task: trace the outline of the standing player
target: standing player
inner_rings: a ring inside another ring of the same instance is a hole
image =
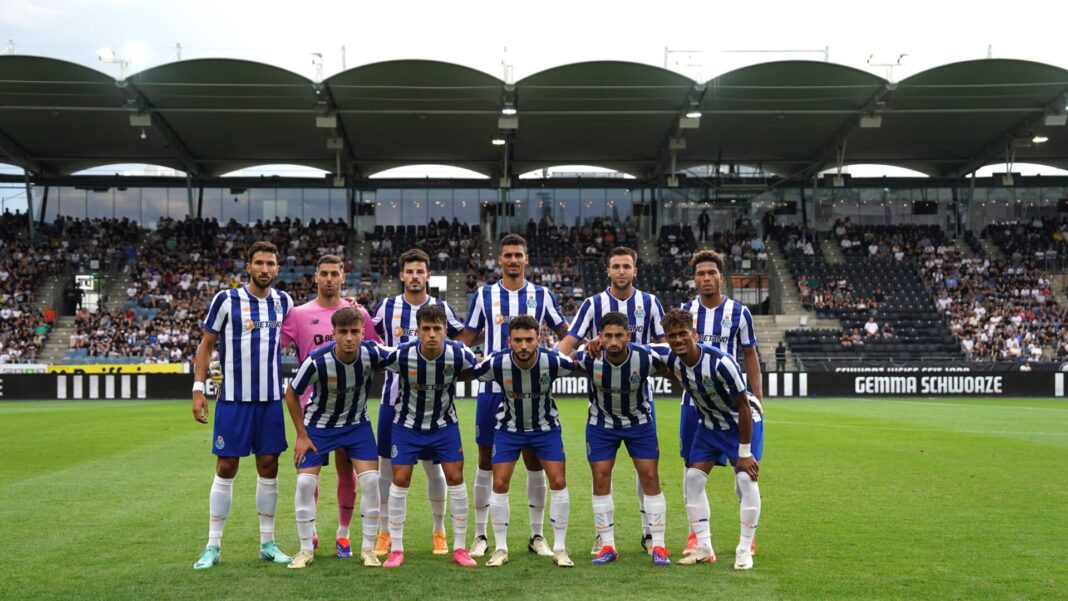
[[[410,249],[399,257],[400,275],[404,290],[401,295],[384,300],[375,313],[374,326],[386,346],[395,347],[417,338],[417,312],[424,306],[442,304],[447,316],[446,330],[448,337],[456,337],[463,329],[463,323],[459,321],[452,307],[444,301],[428,295],[427,286],[431,273],[429,256],[420,249]],[[376,549],[378,555],[387,555],[391,547],[388,519],[388,504],[392,477],[391,458],[392,441],[391,437],[399,388],[398,376],[387,370],[379,412],[377,433],[380,469],[387,476],[380,479],[380,497],[381,501],[379,531]],[[427,478],[427,493],[433,519],[433,554],[448,554],[448,548],[444,528],[447,482],[441,466],[433,462],[429,453],[420,458]]]
[[[385,368],[396,374],[399,392],[392,432],[391,456],[393,473],[388,505],[392,550],[384,565],[388,568],[400,567],[404,559],[403,529],[406,518],[406,504],[414,465],[420,456],[429,456],[442,467],[448,485],[453,533],[453,561],[462,566],[469,567],[477,565],[466,550],[466,535],[468,512],[467,494],[463,476],[463,455],[461,438],[454,403],[455,384],[463,372],[469,377],[476,362],[474,354],[460,343],[446,340],[446,331],[449,318],[443,304],[427,304],[417,311],[418,338],[402,344],[389,354]]]
[[[565,456],[557,410],[551,391],[552,384],[558,378],[575,372],[576,364],[556,351],[540,349],[539,323],[530,315],[521,315],[512,319],[508,350],[498,351],[485,359],[475,368],[475,375],[481,382],[495,382],[502,391],[502,401],[498,407],[492,447],[493,489],[490,504],[496,548],[485,566],[499,567],[508,562],[507,532],[510,516],[508,492],[513,471],[521,452],[533,452],[548,476],[551,491],[550,516],[554,537],[552,554],[556,565],[563,567],[574,567],[566,548],[566,533],[569,519],[570,505],[565,476]]]
[[[282,402],[282,378],[280,332],[283,321],[294,305],[289,295],[271,288],[279,269],[277,248],[269,242],[259,241],[249,246],[245,268],[250,277],[247,286],[220,291],[214,296],[203,324],[203,336],[197,351],[192,399],[194,419],[202,423],[208,423],[205,382],[213,348],[217,345],[224,376],[215,409],[213,453],[217,456],[215,476],[209,497],[209,536],[207,545],[193,569],[208,569],[219,562],[222,535],[231,504],[233,482],[238,470],[240,458],[254,452],[259,476],[256,493],[260,532],[260,559],[287,564],[291,561],[274,542],[274,520],[278,494],[277,483],[278,455],[287,448]]]
[[[474,347],[481,332],[485,331],[483,353],[487,356],[508,347],[511,320],[522,315],[531,316],[538,325],[545,323],[561,337],[566,335],[568,325],[561,312],[555,296],[546,288],[527,282],[524,271],[528,262],[526,240],[517,234],[508,234],[501,239],[498,261],[502,269],[502,278],[497,284],[481,286],[476,292],[468,311],[464,331],[456,339],[470,347]],[[486,528],[493,477],[491,458],[497,411],[503,400],[499,383],[490,381],[480,386],[476,406],[476,442],[479,448],[479,461],[473,491],[476,520],[476,535],[471,548],[471,556],[482,556],[487,550]],[[527,495],[529,502],[531,535],[528,545],[529,551],[545,556],[553,555],[543,536],[544,507],[546,494],[545,475],[535,453],[531,450],[523,453],[527,474]]]
[[[700,342],[715,347],[744,365],[749,389],[762,401],[761,372],[752,315],[745,305],[727,297],[722,292],[724,273],[724,261],[722,255],[708,249],[696,252],[689,263],[694,269],[693,279],[699,296],[681,307],[691,314]],[[684,392],[680,417],[680,454],[684,461],[684,471],[690,467],[689,450],[698,426],[699,417],[692,398]],[[684,555],[692,554],[698,543],[696,533],[691,528]],[[740,501],[742,491],[736,487],[735,491]],[[688,489],[684,486],[684,500]],[[752,548],[755,554],[755,541]]]
[[[629,248],[617,247],[610,253],[607,273],[610,283],[609,287],[600,293],[584,300],[567,335],[563,337],[556,347],[568,357],[584,338],[595,338],[603,327],[603,318],[608,312],[617,311],[623,313],[627,319],[632,342],[644,345],[654,342],[662,342],[664,334],[660,323],[664,314],[663,306],[655,296],[637,289],[632,285],[638,273],[637,264],[637,253]],[[636,480],[636,490],[643,529],[642,548],[650,551],[651,530],[647,520],[644,498],[647,493],[639,476]],[[599,554],[604,546],[603,541],[596,539],[592,553]]]
[[[328,254],[322,256],[318,261],[315,278],[317,289],[316,298],[293,309],[283,322],[281,345],[283,349],[291,344],[295,346],[299,363],[303,363],[312,351],[334,340],[331,318],[334,313],[349,305],[341,297],[341,289],[344,283],[344,268],[341,258]],[[351,462],[347,456],[345,446],[335,448],[334,457],[337,474],[338,526],[336,537],[336,555],[340,558],[352,557],[349,535],[349,528],[354,508],[356,495],[356,483]],[[364,339],[379,340],[370,324],[370,319],[365,309],[360,307],[364,329]],[[312,394],[312,389],[308,388],[301,393],[301,406],[307,405]],[[318,534],[313,536],[313,547],[318,548]],[[318,499],[318,489],[316,489],[316,502]]]
[[[380,566],[379,561],[373,550],[378,518],[378,478],[377,452],[371,425],[366,413],[367,397],[375,370],[385,362],[388,353],[372,341],[363,341],[364,316],[354,308],[346,306],[331,315],[333,340],[307,355],[286,391],[286,401],[297,435],[294,458],[298,473],[295,500],[295,513],[301,548],[289,564],[289,568],[304,568],[314,561],[313,537],[316,513],[315,495],[321,466],[329,461],[331,450],[343,449],[350,474],[354,465],[362,492],[361,507],[362,537],[361,558],[365,566]],[[312,399],[303,408],[299,396],[313,390]]]
[[[682,309],[671,309],[663,321],[669,348],[652,347],[664,357],[666,367],[693,399],[699,415],[699,424],[690,449],[685,479],[687,513],[699,542],[694,552],[680,560],[679,564],[695,564],[715,561],[709,525],[710,511],[705,487],[709,472],[716,463],[725,459],[734,467],[736,488],[740,498],[740,539],[736,548],[735,569],[746,570],[753,566],[752,546],[759,518],[761,502],[757,481],[763,446],[763,412],[760,400],[746,389],[738,364],[732,357],[710,344],[698,344],[699,334],[694,329],[691,313]]]
[[[589,390],[589,418],[586,428],[587,454],[593,477],[593,509],[598,538],[602,546],[593,564],[605,564],[616,560],[618,555],[614,545],[612,473],[620,444],[625,442],[638,474],[645,510],[651,532],[651,553],[654,565],[670,565],[664,541],[666,502],[659,483],[658,470],[659,450],[652,396],[648,378],[663,365],[659,355],[644,346],[630,342],[631,334],[627,316],[615,311],[603,314],[600,332],[601,352],[578,351],[576,361],[594,385]]]

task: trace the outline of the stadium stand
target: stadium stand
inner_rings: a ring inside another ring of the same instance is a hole
[[[1064,269],[1068,263],[1068,219],[1041,219],[1037,217],[1029,221],[989,224],[983,231],[982,235],[992,241],[1014,265],[1028,262],[1043,269]]]

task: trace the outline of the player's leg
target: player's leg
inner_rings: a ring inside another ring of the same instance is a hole
[[[666,519],[666,501],[661,488],[658,472],[659,454],[659,446],[655,421],[624,430],[624,438],[628,452],[634,464],[639,485],[639,494],[644,498],[645,516],[649,529],[649,538],[646,549],[652,556],[655,565],[669,565],[664,539]]]
[[[364,566],[377,567],[381,565],[374,551],[374,545],[378,527],[380,506],[379,491],[378,451],[376,447],[373,431],[369,422],[364,422],[355,427],[350,439],[346,440],[345,451],[352,464],[360,492],[360,510],[362,537],[360,557]]]
[[[466,538],[468,519],[468,497],[463,475],[464,461],[460,431],[456,423],[436,432],[434,439],[433,458],[441,467],[447,486],[450,514],[453,530],[453,562],[465,567],[472,567],[477,564],[471,557],[467,549]]]
[[[758,483],[744,471],[735,470],[736,489],[740,492],[740,537],[736,552],[735,569],[742,570],[751,569],[753,565],[752,549],[761,510],[761,499]],[[728,434],[717,433],[723,442],[724,451],[732,465],[736,465],[738,459],[737,450],[738,443],[737,431],[733,431]],[[763,422],[754,422],[750,447],[753,458],[759,463],[762,457],[763,443]]]
[[[610,563],[618,557],[614,539],[614,501],[612,495],[612,475],[620,440],[618,434],[605,428],[586,424],[587,457],[592,475],[593,487],[592,502],[597,541],[595,565]]]
[[[392,465],[391,461],[394,408],[390,402],[383,402],[379,407],[377,430],[377,450],[379,458],[379,497],[380,503],[378,533],[375,548],[376,555],[381,556],[388,555],[390,548],[388,513],[388,505],[392,475]]]
[[[259,516],[260,536],[260,558],[278,563],[289,563],[291,558],[280,550],[274,540],[275,522],[278,495],[277,476],[279,455],[288,448],[285,436],[285,421],[281,400],[267,403],[251,403],[254,415],[252,441],[252,450],[256,455],[256,463],[259,476],[256,494],[256,503]]]
[[[309,452],[310,457],[305,457],[297,471],[297,480],[294,501],[295,517],[300,548],[297,554],[290,561],[288,567],[294,569],[301,569],[306,567],[314,561],[314,549],[313,538],[315,530],[317,507],[315,500],[315,492],[318,486],[318,481],[322,463],[321,454]],[[329,455],[328,451],[323,455]]]
[[[697,431],[690,453],[690,466],[687,470],[685,482],[687,497],[686,509],[691,526],[698,540],[697,549],[678,562],[681,564],[709,563],[716,560],[711,541],[710,520],[710,509],[707,494],[705,489],[709,472],[722,456],[724,450],[709,429],[701,427]]]
[[[684,504],[688,504],[689,500],[687,496],[686,475],[690,466],[690,454],[696,432],[699,426],[699,419],[697,411],[690,400],[685,395],[680,411],[680,444],[679,451],[683,461],[682,491]],[[684,556],[692,553],[698,543],[696,535],[691,525],[688,534],[688,538],[683,552]]]
[[[544,518],[547,489],[544,469],[533,448],[525,448],[522,453],[523,461],[527,471],[526,488],[530,521],[530,541],[527,546],[541,555],[549,555],[548,545],[538,544],[544,542]],[[538,549],[543,545],[545,549]]]
[[[399,426],[393,429],[392,483],[390,489],[388,506],[389,516],[389,532],[391,540],[391,551],[383,566],[388,568],[399,567],[404,561],[404,528],[407,512],[407,500],[414,466],[420,451],[418,434],[407,428]]]
[[[507,537],[510,518],[509,492],[511,480],[524,443],[522,436],[502,430],[494,433],[494,440],[492,451],[493,482],[489,508],[495,541],[495,549],[487,563],[486,567],[499,567],[508,562],[508,548]]]
[[[427,479],[427,496],[432,516],[432,554],[448,554],[448,548],[446,540],[444,523],[446,510],[447,483],[441,465],[424,456],[419,458]]]
[[[221,540],[232,502],[233,483],[238,471],[240,457],[250,455],[251,449],[252,413],[244,403],[216,401],[214,413],[212,453],[217,457],[215,474],[209,494],[209,526],[208,541],[193,569],[209,569],[219,562],[221,551]]]
[[[348,558],[352,556],[350,540],[350,527],[356,500],[356,481],[353,469],[353,465],[345,448],[341,447],[334,451],[334,460],[337,476],[338,525],[335,546],[338,558]]]
[[[550,495],[550,508],[549,513],[554,535],[553,548],[553,558],[558,567],[573,567],[574,565],[566,549],[566,536],[570,513],[570,499],[566,483],[564,447],[562,440],[561,431],[558,429],[537,433],[531,437],[537,458],[543,467],[549,481]]]
[[[492,454],[496,413],[502,397],[498,394],[487,392],[479,392],[476,401],[476,420],[475,431],[478,450],[478,465],[472,491],[475,516],[475,536],[470,549],[471,556],[483,556],[488,549],[487,527],[493,479]]]

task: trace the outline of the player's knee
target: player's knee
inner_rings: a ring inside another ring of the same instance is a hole
[[[566,488],[566,477],[562,474],[555,474],[549,478],[549,488],[552,490],[561,490]]]
[[[220,457],[217,459],[216,474],[221,478],[233,479],[238,472],[239,462],[238,458],[234,457]]]

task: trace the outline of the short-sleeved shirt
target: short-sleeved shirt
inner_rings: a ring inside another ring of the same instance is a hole
[[[650,345],[650,349],[660,354],[667,367],[676,377],[693,400],[702,425],[711,430],[736,430],[739,415],[731,397],[748,392],[741,374],[741,369],[734,358],[710,344],[698,344],[701,355],[696,364],[690,367],[666,345]],[[754,423],[762,420],[762,407],[755,395],[748,394],[750,409]]]
[[[399,391],[395,408],[394,423],[415,430],[429,432],[457,423],[454,401],[455,384],[461,372],[472,368],[478,363],[473,353],[461,343],[453,341],[445,341],[441,354],[433,360],[426,359],[421,352],[421,342],[416,339],[402,344],[390,353],[384,365],[388,372],[396,375]]]
[[[366,411],[367,397],[372,383],[374,370],[386,362],[387,350],[374,342],[364,341],[360,345],[356,358],[350,363],[343,363],[335,353],[336,343],[332,342],[312,352],[301,364],[291,384],[293,391],[302,396],[309,389],[313,390],[311,398],[304,409],[304,425],[318,428],[337,428],[362,423],[368,421]]]
[[[588,421],[590,425],[611,429],[627,428],[653,422],[653,404],[651,390],[648,379],[656,370],[665,365],[660,355],[641,345],[630,342],[626,359],[618,366],[609,361],[605,352],[596,357],[585,351],[579,351],[574,358],[594,384],[589,389],[589,414]]]
[[[552,384],[557,378],[571,375],[575,369],[575,362],[553,350],[538,349],[533,366],[529,369],[522,369],[513,361],[513,354],[510,349],[496,352],[484,359],[475,369],[475,375],[481,382],[494,382],[501,388],[503,398],[497,412],[496,429],[519,432],[546,431],[560,428],[557,408],[551,392]]]
[[[620,312],[627,316],[633,342],[647,344],[665,335],[661,324],[664,314],[663,306],[654,295],[635,289],[629,299],[621,301],[610,294],[610,288],[583,301],[570,328],[568,334],[580,340],[594,337],[602,330],[603,316],[610,312]]]

